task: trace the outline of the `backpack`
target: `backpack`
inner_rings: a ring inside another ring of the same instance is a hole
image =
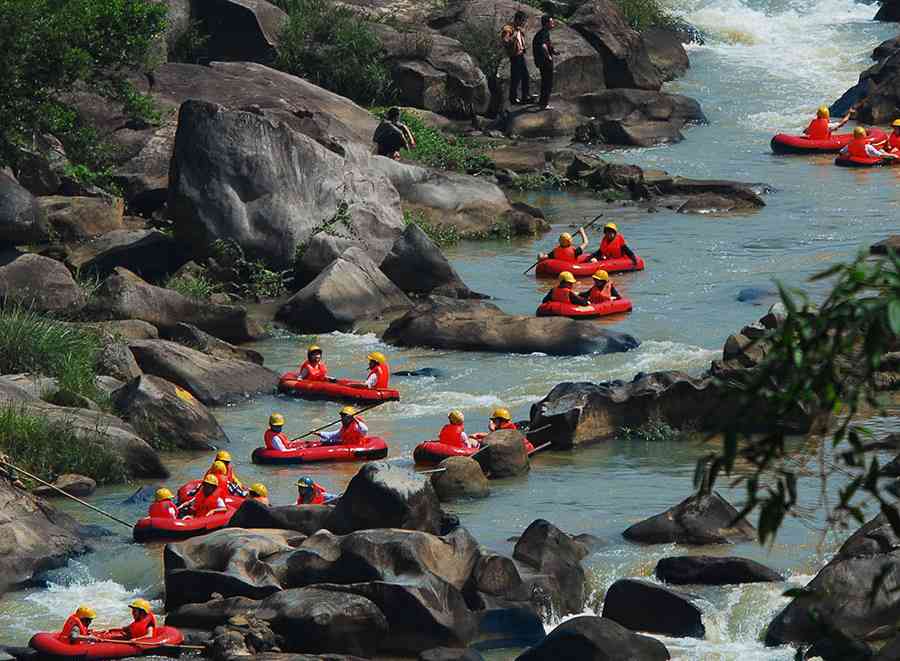
[[[516,45],[515,40],[511,38],[515,30],[512,25],[507,24],[502,27],[500,34],[500,44],[507,56],[512,57],[516,55]]]

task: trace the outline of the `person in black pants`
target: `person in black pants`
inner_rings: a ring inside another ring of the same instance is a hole
[[[527,22],[527,14],[518,10],[514,16],[513,24],[508,32],[505,28],[503,38],[505,48],[510,60],[510,83],[509,98],[512,105],[526,103],[530,100],[529,91],[529,75],[526,62],[525,34],[524,30]],[[521,97],[517,94],[521,87]]]
[[[541,91],[539,104],[543,110],[551,109],[549,102],[553,85],[554,63],[553,58],[557,53],[552,43],[550,32],[555,26],[555,20],[549,15],[542,15],[541,20],[542,28],[536,34],[533,40],[533,55],[536,65],[541,73]]]

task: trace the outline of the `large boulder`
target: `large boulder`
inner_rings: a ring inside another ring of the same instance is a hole
[[[209,36],[205,46],[209,59],[219,61],[247,61],[267,64],[276,60],[278,39],[287,22],[287,14],[275,5],[263,0],[205,0],[191,3],[193,19],[202,21],[204,30]]]
[[[389,252],[380,265],[380,270],[405,293],[424,294],[433,293],[458,298],[469,298],[474,296],[436,244],[417,224],[411,222],[397,239]]]
[[[120,198],[48,196],[38,198],[38,202],[54,233],[64,241],[83,241],[116,230],[122,229],[124,205]]]
[[[641,36],[651,61],[664,81],[670,81],[683,75],[690,67],[690,61],[683,44],[683,35],[676,31],[664,28],[650,28],[642,31]]]
[[[328,529],[333,512],[333,505],[308,505],[266,506],[255,500],[245,500],[232,517],[229,523],[231,527],[250,529],[273,529],[300,532],[305,535],[310,535],[322,529]]]
[[[107,233],[93,241],[82,244],[69,250],[66,261],[76,270],[105,277],[112,273],[116,267],[122,267],[147,280],[158,281],[175,272],[184,262],[174,238],[158,230],[152,229],[135,230],[131,229],[119,229]]]
[[[41,312],[67,314],[77,313],[85,304],[84,292],[63,264],[53,259],[33,254],[21,253],[11,250],[0,254],[0,301],[17,304]]]
[[[426,346],[431,348],[528,354],[538,352],[554,355],[576,355],[590,353],[612,353],[626,351],[640,346],[638,340],[632,336],[603,329],[571,319],[546,317],[540,318],[508,315],[492,304],[465,301],[433,299],[419,305],[391,324],[384,335],[385,341],[402,346]]]
[[[873,255],[884,255],[888,254],[889,249],[894,251],[896,253],[900,253],[900,235],[892,235],[882,240],[871,245],[869,251]]]
[[[255,350],[234,345],[211,335],[193,325],[186,323],[179,323],[173,328],[166,328],[164,332],[164,339],[170,340],[197,350],[216,358],[241,360],[251,362],[260,365],[264,364],[264,356]],[[155,339],[153,338],[139,338],[143,339]]]
[[[631,630],[680,637],[705,638],[705,627],[702,622],[702,611],[688,600],[686,596],[664,587],[643,580],[623,579],[615,582],[606,592],[602,616],[612,620]]]
[[[381,272],[376,264],[359,248],[350,248],[316,277],[312,282],[299,291],[278,309],[276,318],[298,332],[315,333],[352,330],[358,322],[377,318],[386,311],[407,308],[413,305],[405,294]]]
[[[47,240],[49,233],[49,227],[40,205],[30,192],[23,187],[14,179],[3,172],[0,172],[0,246],[32,243]]]
[[[60,491],[64,492],[70,495],[83,498],[91,495],[96,489],[97,485],[96,481],[91,478],[82,475],[74,474],[61,474],[52,483],[56,489],[43,485],[37,486],[32,492],[34,495],[46,498],[50,498],[63,497]]]
[[[538,519],[531,523],[518,540],[514,548],[513,557],[527,567],[534,573],[542,575],[548,584],[550,594],[554,597],[554,611],[559,615],[581,612],[584,607],[585,595],[585,573],[580,561],[586,556],[586,548],[546,520]]]
[[[530,465],[525,447],[525,437],[520,430],[499,430],[490,433],[482,439],[483,448],[474,458],[489,477],[495,479],[513,477],[527,473],[530,469]]]
[[[659,514],[631,526],[623,532],[623,536],[630,541],[647,544],[660,544],[673,543],[695,545],[732,543],[739,541],[749,541],[755,538],[755,529],[744,519],[739,517],[738,511],[717,493],[692,495],[677,505]]]
[[[664,644],[652,638],[633,633],[610,619],[592,616],[580,616],[566,621],[555,628],[540,644],[527,650],[516,659],[516,661],[556,661],[574,659],[581,661],[665,661],[671,658]]]
[[[116,413],[131,424],[147,439],[157,439],[157,445],[164,447],[172,445],[182,449],[205,450],[220,446],[228,442],[228,438],[210,411],[188,391],[164,379],[148,374],[136,378],[113,393],[111,399]]]
[[[449,457],[441,462],[436,472],[431,475],[431,482],[441,502],[461,498],[476,498],[485,497],[491,493],[487,478],[478,462],[470,457]]]
[[[765,582],[782,582],[784,577],[762,564],[746,558],[709,556],[679,556],[662,558],[658,561],[655,571],[656,578],[666,583],[678,585],[728,585]]]
[[[257,323],[248,317],[246,309],[236,306],[217,305],[190,299],[173,290],[151,285],[126,269],[117,267],[98,289],[90,307],[92,315],[99,319],[134,319],[148,322],[160,329],[174,329],[181,323],[189,323],[221,339],[234,342],[244,342],[262,336],[262,330]]]
[[[881,5],[874,18],[875,21],[892,22],[900,22],[900,2],[897,0],[882,0]]]
[[[211,406],[219,406],[238,401],[257,394],[269,394],[275,391],[278,380],[278,374],[258,364],[240,360],[216,358],[179,344],[164,340],[136,340],[128,345],[142,371],[166,380],[186,390],[202,403]]]

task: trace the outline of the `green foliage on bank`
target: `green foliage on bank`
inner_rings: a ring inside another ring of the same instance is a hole
[[[674,28],[683,26],[682,22],[670,13],[659,0],[616,0],[630,26],[634,29],[640,31],[652,28]]]
[[[190,299],[204,302],[209,301],[212,295],[221,289],[220,285],[212,281],[206,276],[204,272],[194,274],[189,273],[173,276],[167,281],[165,286],[169,289],[173,290]]]
[[[439,246],[446,246],[453,245],[459,242],[463,238],[457,228],[451,225],[434,224],[423,210],[411,210],[405,209],[403,213],[405,225],[415,224]]]

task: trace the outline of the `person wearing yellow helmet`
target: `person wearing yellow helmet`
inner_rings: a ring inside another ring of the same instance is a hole
[[[188,504],[191,514],[187,518],[195,517],[199,518],[227,511],[222,489],[216,476],[212,473],[208,473],[201,482],[200,489]]]
[[[255,483],[250,486],[248,499],[258,502],[266,506],[270,504],[268,496],[268,491],[265,485],[261,483]]]
[[[900,117],[892,122],[892,131],[888,139],[886,150],[892,153],[900,153]]]
[[[364,386],[370,389],[385,389],[389,387],[390,375],[390,369],[385,354],[375,351],[367,354],[368,364],[368,373]]]
[[[478,441],[468,436],[464,429],[464,416],[462,412],[458,410],[449,411],[448,417],[449,423],[442,428],[439,434],[438,442],[452,447],[465,448],[471,448],[478,447]]]
[[[218,450],[213,463],[207,474],[212,473],[216,475],[224,475],[223,484],[229,494],[245,496],[246,492],[241,482],[237,477],[235,473],[230,452],[226,450]],[[222,467],[217,467],[217,463],[221,463]],[[224,472],[219,469],[224,468]]]
[[[893,160],[898,158],[898,155],[885,151],[874,146],[870,140],[865,127],[857,126],[853,132],[853,138],[845,147],[840,150],[840,155],[848,158],[852,160],[885,159]]]
[[[329,377],[327,367],[323,359],[323,350],[317,345],[310,345],[307,349],[307,359],[300,367],[298,375],[298,379],[313,381],[323,381],[336,382],[335,378]]]
[[[599,270],[592,275],[593,284],[591,288],[587,293],[589,302],[593,304],[602,303],[621,298],[620,294],[613,285],[607,272],[603,270]]]
[[[120,629],[115,629],[101,635],[103,639],[137,640],[152,638],[155,634],[157,623],[150,604],[146,599],[136,598],[129,603],[133,620],[130,624]]]
[[[804,134],[811,140],[827,140],[831,138],[831,133],[845,125],[851,117],[852,111],[847,113],[839,122],[830,122],[830,112],[827,106],[822,105],[818,109],[815,117],[804,131]]]
[[[498,407],[493,410],[490,417],[488,427],[490,432],[509,429],[512,430],[518,429],[517,425],[511,420],[511,415],[508,409],[502,407]]]
[[[574,291],[573,287],[576,282],[575,277],[569,271],[565,271],[560,274],[558,285],[551,289],[545,296],[543,300],[544,303],[553,302],[566,303],[576,305],[588,305],[588,298]]]
[[[283,431],[283,427],[285,424],[285,419],[283,415],[279,413],[271,413],[269,420],[269,428],[264,435],[264,440],[266,448],[279,451],[286,451],[295,447],[295,444],[291,442]]]
[[[96,612],[90,606],[80,605],[66,620],[61,631],[56,634],[57,639],[68,644],[73,644],[77,642],[79,638],[86,637],[91,635],[90,625],[96,617]]]
[[[590,262],[595,262],[610,259],[620,258],[624,256],[630,258],[633,264],[637,266],[637,257],[633,251],[626,245],[624,238],[619,231],[616,223],[610,222],[605,225],[603,229],[603,238],[597,251],[591,254]]]
[[[169,489],[164,487],[156,490],[154,500],[149,509],[148,516],[152,518],[158,518],[177,519],[177,509],[174,502],[174,495]]]
[[[539,253],[538,260],[544,260],[549,258],[559,260],[570,263],[575,263],[582,254],[588,249],[589,243],[586,233],[582,226],[577,233],[581,239],[581,245],[577,247],[572,246],[573,236],[567,232],[562,233],[559,237],[558,242],[558,246],[554,248],[548,253]]]
[[[369,430],[362,418],[357,415],[354,407],[350,406],[345,406],[340,411],[340,417],[341,425],[338,430],[330,432],[315,432],[321,438],[324,445],[335,445],[339,444],[356,445],[360,444],[365,438]]]

